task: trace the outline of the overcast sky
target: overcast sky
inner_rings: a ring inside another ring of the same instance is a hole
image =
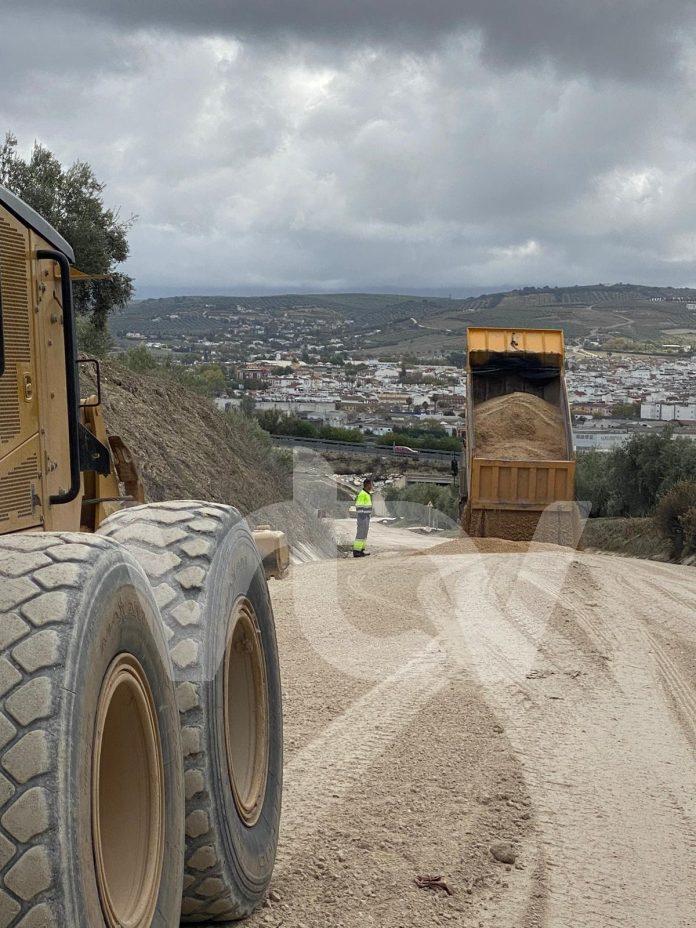
[[[84,157],[108,185],[107,201],[137,216],[128,268],[140,287],[209,291],[390,289],[455,291],[509,285],[629,281],[696,286],[696,4],[678,0],[262,0],[0,0],[0,129],[13,130],[26,150],[38,138],[66,162]]]

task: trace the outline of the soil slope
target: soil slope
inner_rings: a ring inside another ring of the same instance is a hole
[[[148,500],[183,499],[203,499],[233,505],[249,518],[251,525],[267,523],[286,532],[291,540],[308,541],[318,547],[329,544],[326,531],[305,509],[293,504],[292,463],[288,455],[274,451],[267,435],[251,420],[238,413],[222,413],[206,398],[161,375],[137,374],[113,362],[102,363],[102,382],[104,415],[109,433],[121,435],[135,456],[145,485]]]

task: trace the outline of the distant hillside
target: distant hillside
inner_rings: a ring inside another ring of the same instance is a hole
[[[284,295],[256,297],[216,296],[186,296],[136,301],[112,319],[110,328],[118,337],[134,330],[147,334],[188,334],[203,335],[223,330],[241,315],[263,318],[279,318],[288,314],[292,316],[330,319],[351,320],[357,327],[368,327],[414,316],[418,318],[447,310],[463,309],[467,303],[466,299],[453,300],[412,296],[369,294],[342,294],[300,295]]]
[[[199,337],[233,334],[239,319],[258,320],[260,324],[286,319],[331,324],[331,320],[349,321],[349,333],[371,333],[363,348],[370,353],[409,350],[424,355],[460,348],[467,325],[513,325],[517,327],[562,327],[569,338],[601,333],[640,339],[656,339],[675,329],[696,330],[696,311],[687,307],[687,301],[696,303],[696,290],[624,284],[587,286],[527,288],[461,299],[373,294],[284,295],[259,297],[175,297],[135,302],[111,321],[112,330],[119,338],[133,330],[151,338],[184,335]]]

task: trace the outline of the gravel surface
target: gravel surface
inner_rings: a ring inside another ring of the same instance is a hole
[[[284,679],[286,730],[285,806],[279,856],[270,899],[248,924],[289,928],[439,925],[589,928],[693,925],[695,908],[696,722],[696,576],[692,569],[550,548],[496,552],[437,553],[442,539],[374,524],[369,539],[374,557],[310,562],[293,567],[290,578],[272,584]],[[355,526],[348,519],[338,527],[341,537],[349,537]],[[416,877],[442,877],[436,884],[416,885]]]

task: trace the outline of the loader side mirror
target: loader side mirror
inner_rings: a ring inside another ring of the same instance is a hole
[[[101,385],[101,370],[99,360],[95,358],[82,358],[77,361],[78,369],[80,377],[80,387],[81,393],[80,404],[81,408],[93,408],[101,405],[102,400]],[[83,373],[85,367],[87,367],[87,373]],[[83,389],[88,394],[83,396]]]

